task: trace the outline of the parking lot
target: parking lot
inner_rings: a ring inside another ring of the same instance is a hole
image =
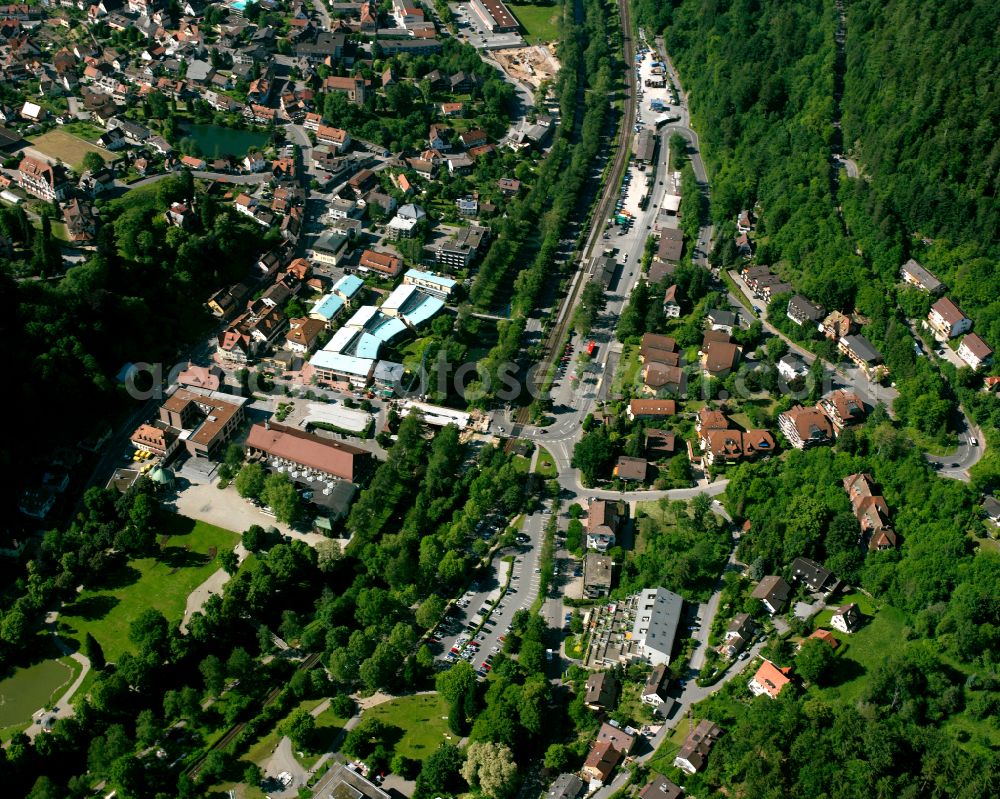
[[[468,660],[483,677],[489,669],[491,657],[501,650],[514,615],[519,609],[528,609],[537,597],[541,578],[538,564],[539,546],[551,512],[546,506],[526,517],[521,529],[523,544],[497,553],[493,562],[494,568],[487,577],[483,577],[462,596],[446,619],[437,629],[432,648],[441,659],[449,663],[461,658]],[[477,629],[479,633],[474,640],[470,634]],[[512,561],[502,560],[507,556],[514,556]]]
[[[493,33],[486,28],[477,14],[468,3],[450,3],[449,7],[454,15],[459,39],[467,41],[476,47],[481,49],[492,50],[524,46],[525,42],[521,35],[515,32],[507,33]]]

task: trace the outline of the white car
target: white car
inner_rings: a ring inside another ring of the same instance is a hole
[[[973,447],[978,447],[978,439],[974,437],[970,437],[969,441],[970,445],[975,446]]]

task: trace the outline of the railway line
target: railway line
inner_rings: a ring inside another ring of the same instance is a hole
[[[631,30],[629,0],[619,0],[619,11],[625,62],[629,77],[625,87],[624,108],[619,130],[618,145],[613,164],[599,201],[592,216],[590,231],[581,254],[576,277],[569,292],[563,302],[556,323],[550,331],[543,346],[540,374],[548,374],[554,363],[572,320],[573,310],[587,281],[587,269],[595,243],[600,240],[605,221],[613,208],[628,163],[629,143],[637,100],[635,81],[632,73],[635,51]],[[523,406],[514,418],[515,427],[527,423],[530,417],[530,406]],[[510,446],[516,438],[516,430],[512,432]]]
[[[216,741],[194,762],[184,771],[193,779],[198,775],[210,753],[214,751],[223,749],[236,739],[246,726],[246,722],[239,722],[232,727],[220,738]],[[317,652],[307,656],[299,665],[297,671],[307,671],[319,663],[321,655]],[[261,707],[265,708],[274,702],[278,697],[283,689],[282,687],[276,687],[266,696]]]

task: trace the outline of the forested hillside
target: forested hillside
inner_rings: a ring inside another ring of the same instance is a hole
[[[947,284],[950,295],[974,321],[976,331],[995,349],[1000,348],[1000,210],[997,194],[1000,183],[1000,49],[997,45],[1000,5],[989,0],[944,0],[930,4],[912,0],[858,0],[848,5],[843,129],[845,143],[859,163],[867,179],[860,191],[870,193],[864,212],[875,220],[873,231],[880,234],[876,249],[891,250],[902,244]],[[922,244],[923,237],[934,241],[928,248]]]
[[[861,330],[883,351],[899,392],[895,422],[879,410],[856,435],[842,437],[837,447],[741,467],[731,477],[725,503],[734,516],[752,522],[738,552],[756,576],[784,571],[792,558],[804,555],[825,562],[840,577],[865,590],[878,613],[877,637],[856,639],[830,672],[772,700],[745,701],[745,682],[735,681],[695,710],[727,729],[704,773],[686,781],[689,794],[757,797],[994,796],[998,791],[996,710],[1000,702],[996,657],[1000,560],[981,539],[980,492],[996,486],[995,446],[1000,402],[979,390],[979,377],[916,356],[905,320],[926,314],[929,298],[898,286],[898,266],[913,256],[937,273],[989,343],[1000,349],[1000,276],[997,233],[996,59],[997,9],[984,3],[846,0],[846,67],[837,60],[838,7],[834,0],[676,0],[672,3],[637,0],[637,17],[650,31],[662,32],[688,97],[710,174],[712,215],[718,232],[713,262],[736,267],[733,219],[741,208],[758,208],[757,263],[771,264],[800,291],[828,308],[856,311],[868,320]],[[991,447],[970,485],[935,478],[912,438],[944,433],[956,398],[985,427]],[[896,552],[868,553],[857,545],[858,527],[840,480],[854,471],[869,471],[881,485],[903,544]],[[842,147],[860,165],[861,180],[835,173],[832,156]],[[781,665],[794,665],[797,658],[777,646],[767,651]],[[843,146],[835,123],[843,115]],[[812,341],[825,358],[837,355]]]

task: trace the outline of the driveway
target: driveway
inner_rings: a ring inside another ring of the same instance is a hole
[[[224,569],[220,568],[206,579],[202,584],[195,588],[187,598],[186,607],[183,618],[179,626],[181,632],[186,634],[188,621],[193,614],[201,610],[211,595],[221,595],[224,587],[231,577]],[[234,549],[238,559],[238,563],[242,563],[249,553],[243,546],[242,543],[238,543]]]

